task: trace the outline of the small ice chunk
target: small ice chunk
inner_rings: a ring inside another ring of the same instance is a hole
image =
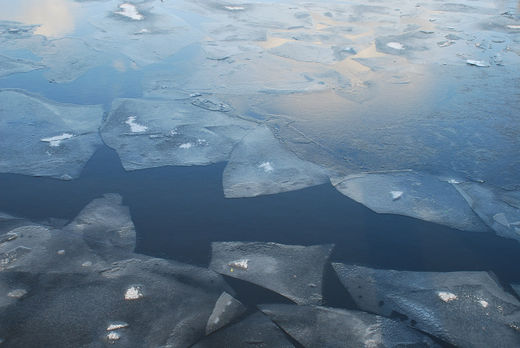
[[[142,287],[137,285],[135,285],[130,287],[126,290],[126,291],[124,295],[125,300],[136,300],[144,297],[143,293],[142,292]]]
[[[141,20],[144,18],[142,14],[139,13],[135,5],[128,3],[124,3],[118,6],[122,10],[120,11],[113,12],[116,14],[133,19],[134,20]]]
[[[498,213],[493,216],[493,220],[502,225],[508,227],[510,227],[510,223],[509,223],[505,214],[503,213]]]
[[[489,304],[487,301],[483,300],[480,300],[478,301],[480,305],[484,308],[487,308]]]
[[[110,341],[116,341],[120,339],[121,337],[120,333],[119,333],[115,331],[112,331],[107,334],[107,339]]]
[[[184,149],[189,149],[193,147],[193,144],[191,143],[184,143],[180,145],[179,144],[179,148]]]
[[[437,293],[440,299],[445,302],[449,302],[457,299],[457,296],[454,294],[450,292],[442,291],[440,291]]]
[[[140,133],[144,132],[149,128],[146,126],[142,125],[135,122],[136,121],[136,117],[134,116],[129,116],[125,122],[130,128],[132,133]]]
[[[394,49],[399,50],[403,50],[405,48],[401,43],[397,42],[388,42],[386,45],[391,48]]]
[[[42,138],[41,141],[44,142],[48,142],[50,147],[56,147],[60,146],[61,142],[64,140],[70,139],[74,137],[74,135],[69,133],[63,133],[63,134],[56,136],[46,138]]]
[[[106,331],[112,331],[124,328],[126,328],[130,325],[128,323],[124,322],[116,322],[111,324],[107,327]]]
[[[93,263],[91,261],[88,261],[84,262],[80,265],[83,267],[88,267],[92,266]]]
[[[64,255],[65,254],[65,250],[63,249],[61,249],[57,251],[57,254],[60,255]]]
[[[507,25],[507,28],[510,29],[516,30],[520,29],[520,25]]]
[[[274,169],[270,162],[264,162],[259,165],[258,166],[258,167],[263,169],[266,173],[272,172]]]
[[[475,60],[468,60],[470,59],[466,60],[466,63],[469,65],[480,67],[488,67],[491,66],[487,63],[483,61]]]
[[[6,295],[9,297],[19,299],[26,295],[27,293],[28,292],[24,289],[16,289],[11,291]]]
[[[227,293],[223,292],[216,302],[213,310],[208,320],[205,333],[208,335],[213,332],[221,328],[240,316],[246,311],[246,307],[240,302]]]
[[[390,191],[391,196],[394,201],[397,200],[402,197],[403,193],[402,191]]]

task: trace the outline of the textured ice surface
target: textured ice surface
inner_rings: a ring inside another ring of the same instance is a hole
[[[205,332],[207,336],[208,335],[221,328],[240,317],[246,310],[246,307],[240,302],[224,291],[215,304],[213,311],[210,316],[207,323]]]
[[[43,68],[43,66],[39,64],[34,63],[30,61],[21,59],[14,59],[4,56],[0,55],[0,77],[6,76],[11,74],[27,72]]]
[[[102,110],[101,106],[81,106],[56,103],[15,90],[0,90],[0,156],[0,172],[15,173],[39,176],[48,176],[65,179],[77,177],[87,161],[102,143],[97,130],[101,124]]]
[[[207,269],[132,253],[135,233],[127,208],[121,205],[121,197],[110,193],[92,202],[68,225],[63,228],[41,225],[22,219],[6,216],[0,228],[0,335],[8,344],[14,346],[45,346],[60,347],[83,346],[105,346],[106,340],[115,341],[126,347],[163,346],[188,347],[205,336],[206,327],[212,313],[220,313],[224,322],[228,317],[225,310],[218,306],[218,300],[223,292],[233,294],[232,290],[225,284],[221,276]]]
[[[328,178],[325,170],[310,162],[301,159],[287,149],[275,138],[267,127],[259,127],[246,134],[233,150],[229,162],[224,171],[223,179],[224,193],[226,197],[249,197],[295,190],[324,183]]]
[[[334,245],[297,246],[272,243],[248,242],[213,242],[212,247],[212,254],[210,269],[222,274],[250,282],[266,288],[282,295],[299,304],[319,304],[322,300],[322,284],[324,268]]]
[[[381,315],[401,319],[411,326],[459,347],[511,347],[520,345],[520,334],[518,327],[520,316],[520,302],[512,295],[504,291],[494,278],[487,272],[417,272],[371,269],[364,267],[334,263],[333,266],[341,281],[360,309]]]
[[[332,179],[333,185],[343,194],[363,204],[378,213],[389,213],[398,214],[447,225],[461,230],[478,231],[486,231],[487,228],[480,219],[471,209],[463,198],[451,184],[433,176],[409,171],[398,171],[383,173],[369,173],[336,178]]]
[[[269,304],[259,306],[260,310],[267,315],[288,334],[305,347],[337,348],[342,347],[348,348],[353,347],[399,347],[403,346],[424,347],[438,347],[429,338],[419,332],[406,326],[406,325],[390,319],[367,313],[358,311],[316,306],[300,306],[285,304]]]
[[[241,321],[228,327],[222,329],[210,335],[193,346],[195,348],[231,347],[244,348],[249,348],[253,346],[280,348],[291,348],[295,346],[288,340],[283,332],[268,318],[259,312],[250,315]]]
[[[484,184],[472,182],[459,183],[454,185],[456,188],[466,200],[469,205],[480,217],[483,221],[499,235],[508,238],[512,238],[520,241],[520,191],[508,191]]]
[[[204,165],[224,161],[228,159],[233,147],[255,124],[240,119],[220,110],[223,106],[214,111],[221,103],[208,101],[204,104],[198,96],[184,100],[166,101],[139,99],[119,99],[114,102],[110,113],[101,130],[102,137],[106,144],[117,151],[125,169],[129,170],[171,165]]]

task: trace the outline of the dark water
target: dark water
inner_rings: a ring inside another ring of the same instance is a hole
[[[99,150],[89,162],[78,180],[66,181],[10,174],[0,174],[0,211],[42,221],[48,218],[72,219],[91,200],[105,193],[113,192],[121,194],[129,207],[137,230],[137,252],[205,266],[209,263],[211,241],[264,241],[305,245],[328,243],[337,244],[332,256],[333,261],[362,264],[382,268],[430,271],[479,270],[493,271],[504,283],[520,282],[520,244],[515,241],[498,237],[491,233],[477,233],[465,232],[403,216],[378,214],[342,195],[328,184],[297,191],[253,198],[224,199],[221,182],[224,163],[200,167],[164,167],[128,172],[124,171],[115,152],[106,147]],[[325,297],[329,293],[328,303],[346,306],[344,296],[335,296],[339,284],[329,268],[325,289]]]

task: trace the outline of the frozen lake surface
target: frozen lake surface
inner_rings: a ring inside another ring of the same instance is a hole
[[[520,347],[520,151],[520,2],[507,0],[398,2],[394,1],[300,1],[46,0],[0,1],[0,295],[0,347],[104,347],[396,347],[404,344],[425,347]]]

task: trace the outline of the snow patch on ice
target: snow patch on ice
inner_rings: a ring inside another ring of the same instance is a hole
[[[264,162],[259,165],[258,164],[258,168],[260,168],[264,170],[264,172],[269,173],[273,171],[274,171],[274,169],[270,162]]]
[[[231,11],[241,11],[245,10],[245,8],[241,6],[224,6],[225,9]]]
[[[137,123],[136,121],[135,123],[136,117],[134,116],[129,116],[127,120],[125,122],[130,128],[132,133],[138,133],[145,132],[148,128],[148,127]]]
[[[16,289],[11,291],[6,295],[9,297],[18,299],[21,298],[27,294],[27,291],[24,289]]]
[[[391,48],[394,49],[399,50],[403,50],[404,48],[404,47],[401,43],[397,42],[388,42],[386,45]]]
[[[116,341],[120,339],[121,337],[121,335],[117,332],[113,331],[108,334],[107,335],[107,339],[111,341]]]
[[[113,12],[116,14],[133,19],[134,20],[141,20],[144,18],[142,14],[139,13],[135,5],[127,3],[123,3],[118,7],[122,10],[120,11]]]
[[[466,60],[466,63],[469,65],[480,67],[489,67],[489,64],[483,61],[473,60]]]
[[[56,136],[52,137],[44,138],[41,139],[42,142],[48,142],[50,147],[56,147],[60,146],[61,142],[65,140],[70,139],[74,137],[74,135],[69,133],[63,133],[63,134]]]
[[[447,292],[441,291],[437,293],[439,294],[438,295],[441,300],[447,303],[449,302],[457,299],[457,296],[454,294],[450,292]]]
[[[483,300],[480,300],[478,301],[480,305],[484,308],[487,308],[489,304],[487,301]]]
[[[237,268],[245,270],[249,269],[248,268],[248,264],[249,260],[247,259],[240,259],[242,260],[233,261],[228,264],[231,267]]]
[[[193,145],[192,143],[184,143],[180,145],[179,144],[179,148],[184,149],[189,149],[194,146]]]
[[[144,297],[144,296],[142,292],[141,287],[137,286],[131,286],[131,287],[127,289],[124,296],[125,300],[136,300]]]
[[[401,191],[391,191],[390,193],[391,195],[393,200],[397,200],[401,198],[403,194],[403,192]]]

